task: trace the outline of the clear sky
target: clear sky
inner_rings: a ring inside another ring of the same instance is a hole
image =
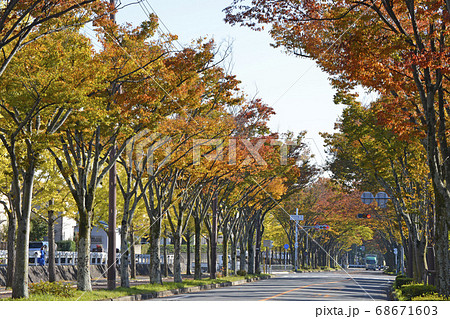
[[[116,19],[119,24],[127,22],[137,25],[146,18],[145,7],[150,12],[155,12],[162,22],[161,28],[165,31],[164,26],[168,28],[172,34],[178,35],[180,45],[187,45],[193,40],[204,36],[214,38],[217,43],[232,42],[232,72],[242,83],[242,89],[251,97],[257,95],[266,103],[274,108],[277,114],[271,119],[270,126],[273,131],[281,132],[292,131],[296,133],[303,130],[307,130],[307,141],[316,158],[318,164],[323,164],[325,157],[323,143],[318,132],[332,132],[337,118],[341,113],[342,107],[335,105],[332,100],[334,92],[330,85],[326,74],[319,69],[313,61],[288,55],[281,49],[276,49],[270,46],[272,40],[267,33],[253,31],[247,28],[225,24],[222,10],[230,4],[232,0],[144,0],[142,5],[136,4],[129,6],[118,12]],[[132,3],[132,0],[122,0],[122,4]]]

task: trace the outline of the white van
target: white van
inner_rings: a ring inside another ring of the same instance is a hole
[[[39,258],[41,255],[41,248],[44,246],[46,246],[45,250],[47,253],[48,249],[48,242],[46,241],[34,241],[29,243],[29,256],[30,260],[32,257],[33,259],[31,262],[34,262],[34,257],[35,258]]]

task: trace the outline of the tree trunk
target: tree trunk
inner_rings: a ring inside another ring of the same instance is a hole
[[[150,283],[155,284],[162,284],[161,268],[160,261],[160,252],[161,222],[160,217],[151,223],[150,232],[150,248],[149,246],[150,254]]]
[[[21,196],[19,195],[23,194],[22,205],[16,205],[15,210],[17,212],[18,226],[16,244],[16,256],[12,294],[12,298],[28,298],[29,295],[28,290],[28,267],[30,220],[32,199],[32,194],[35,170],[34,165],[34,161],[31,161],[25,175],[22,191],[18,186],[18,182],[14,184],[12,196],[16,197],[16,203],[20,200]],[[22,209],[16,209],[20,207]]]
[[[168,277],[168,264],[167,247],[167,232],[165,228],[164,232],[163,247],[163,253],[164,271],[164,277]]]
[[[135,238],[134,234],[133,227],[131,227],[130,238],[130,248],[131,262],[130,273],[130,277],[134,279],[136,278],[136,263],[135,244]]]
[[[246,253],[245,244],[243,239],[241,239],[239,243],[240,245],[240,264],[239,268],[241,271],[245,271],[247,267],[246,262]]]
[[[187,275],[191,275],[191,261],[190,242],[191,236],[189,230],[188,231],[186,237],[187,245],[187,249],[186,254],[187,252],[187,256],[186,267],[187,265],[186,273]]]
[[[56,275],[55,254],[55,243],[54,232],[55,234],[54,225],[55,220],[54,217],[54,211],[49,209],[48,214],[48,241],[49,245],[48,249],[48,266],[49,278],[49,282],[55,282],[56,280]]]
[[[174,282],[179,283],[183,282],[182,281],[181,270],[181,236],[179,232],[173,234],[174,243],[174,263],[173,267],[174,271]]]
[[[121,287],[128,288],[130,287],[130,283],[129,264],[130,263],[129,259],[128,236],[129,236],[128,225],[126,216],[124,216],[121,226],[120,232],[121,250],[120,248],[121,253],[120,262],[120,269]]]
[[[250,225],[247,238],[248,261],[248,271],[247,269],[248,274],[254,274],[255,272],[255,246],[254,242],[255,232],[255,227],[254,225]]]
[[[13,298],[28,298],[28,275],[29,241],[30,221],[29,216],[23,216],[18,218],[18,224],[16,246],[16,255],[14,275],[12,295]]]
[[[7,263],[7,268],[6,287],[12,287],[13,283],[15,264],[16,252],[15,247],[16,231],[17,227],[16,214],[12,208],[8,215],[8,226],[7,249],[8,256]]]
[[[79,231],[78,255],[77,270],[77,284],[78,290],[85,291],[92,291],[91,279],[90,274],[90,247],[91,221],[90,214],[86,212],[82,213],[84,214],[80,214]]]
[[[233,274],[236,274],[237,263],[236,258],[237,251],[237,246],[236,239],[231,238],[231,253],[230,251],[231,259],[231,269]]]
[[[261,243],[263,231],[263,226],[260,222],[258,217],[258,222],[256,228],[256,240],[255,247],[256,245],[255,265],[255,272],[256,274],[260,274],[261,272]]]
[[[435,285],[435,279],[436,275],[435,270],[435,262],[434,247],[430,245],[427,248],[427,252],[426,254],[428,270],[427,276],[427,284],[431,285]]]
[[[426,271],[427,267],[426,260],[426,253],[427,241],[426,239],[424,240],[417,240],[416,249],[417,250],[416,257],[417,255],[416,262],[417,272],[416,279],[417,277],[417,282],[424,283],[426,280]]]
[[[207,269],[209,274],[211,271],[211,255],[210,246],[210,242],[209,238],[206,238],[207,246]]]
[[[446,296],[450,296],[450,272],[449,265],[450,261],[448,237],[449,234],[448,229],[447,213],[450,208],[450,203],[448,206],[444,198],[439,192],[439,190],[435,189],[436,220],[435,253],[436,279],[436,284],[439,293]]]
[[[247,240],[248,252],[248,274],[254,274],[255,272],[254,266],[255,256],[254,245],[254,241],[253,236],[254,238],[254,232],[252,228],[249,232]]]
[[[407,241],[407,245],[404,247],[408,248],[404,250],[406,259],[406,273],[407,277],[412,278],[414,278],[415,274],[418,271],[415,268],[416,251],[413,242],[412,236],[416,235],[410,231],[409,237],[408,237]]]
[[[194,275],[194,279],[199,280],[200,280],[202,275],[201,268],[201,224],[198,218],[194,220],[195,234],[195,241],[194,246],[195,244],[194,250],[195,248],[194,254],[195,264]]]
[[[450,179],[449,169],[450,165],[448,158],[449,149],[447,143],[446,115],[444,110],[445,104],[442,82],[438,85],[434,85],[429,79],[424,84],[427,90],[426,96],[422,99],[422,103],[425,113],[427,131],[426,146],[428,164],[430,171],[434,192],[435,214],[435,246],[436,286],[439,293],[446,296],[450,296],[450,266],[449,243],[450,199],[450,194],[448,186]],[[418,88],[423,89],[422,83],[417,80],[419,77],[417,69],[413,68],[416,84]],[[436,112],[435,101],[435,95],[437,90],[438,96],[439,112]],[[440,120],[435,119],[437,114]]]
[[[228,274],[228,234],[224,233],[223,234],[222,256],[223,266],[223,271],[222,273],[225,278]]]

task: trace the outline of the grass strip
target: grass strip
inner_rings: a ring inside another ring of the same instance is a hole
[[[249,275],[245,276],[231,276],[214,279],[191,280],[189,279],[185,280],[181,283],[169,282],[165,282],[161,285],[157,284],[144,284],[133,286],[129,288],[118,287],[114,290],[98,289],[88,292],[86,292],[75,290],[71,297],[64,297],[52,294],[31,294],[28,299],[23,298],[19,299],[6,298],[1,300],[8,301],[68,301],[93,301],[113,299],[124,296],[127,296],[143,294],[149,294],[157,292],[183,288],[213,284],[237,281],[250,278],[261,277],[257,275]]]

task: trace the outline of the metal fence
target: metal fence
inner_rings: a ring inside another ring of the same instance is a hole
[[[55,252],[55,261],[56,265],[76,265],[77,263],[78,252],[60,251]],[[107,264],[107,252],[90,252],[90,265],[98,265]],[[136,264],[150,264],[150,254],[136,254]],[[33,253],[35,254],[30,254],[29,259],[29,265],[34,266],[39,264],[38,261],[40,252]],[[4,266],[7,265],[7,250],[0,250],[0,266]],[[174,255],[168,255],[168,264],[173,264],[174,259]],[[117,260],[117,264],[120,264],[120,259],[121,255],[117,254],[116,258]],[[46,263],[48,263],[48,255],[46,255]]]

